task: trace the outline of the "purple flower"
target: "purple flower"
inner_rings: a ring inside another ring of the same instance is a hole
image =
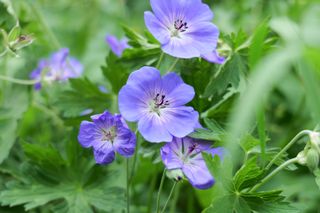
[[[85,121],[81,123],[79,132],[78,139],[81,145],[86,148],[93,147],[95,160],[99,164],[108,164],[112,162],[115,158],[115,152],[117,152],[121,155],[125,157],[129,157],[133,155],[135,150],[136,142],[136,137],[134,133],[129,129],[125,122],[120,115],[113,115],[106,111],[102,114],[91,116],[93,122]]]
[[[128,39],[126,38],[124,38],[120,40],[116,38],[117,37],[111,35],[107,35],[106,37],[106,41],[110,47],[113,53],[119,57],[121,57],[122,54],[124,50],[130,47],[128,44]]]
[[[201,0],[150,0],[153,13],[148,11],[144,13],[144,17],[147,28],[160,43],[164,52],[175,57],[182,58],[188,58],[199,57],[205,54],[212,52],[216,49],[219,33],[218,29],[211,21],[213,18],[213,14],[208,5],[202,3]]]
[[[223,152],[222,148],[211,148],[212,143],[202,140],[195,139],[188,137],[182,138],[174,138],[172,142],[167,144],[161,148],[160,152],[161,154],[162,160],[169,171],[182,171],[182,172],[193,186],[199,189],[206,189],[211,187],[214,183],[214,179],[209,171],[203,158],[201,152],[206,152],[212,154],[212,156],[217,155],[221,157]]]
[[[195,94],[194,89],[190,86],[184,83],[182,79],[175,73],[170,73],[162,77],[161,76],[158,70],[152,67],[142,67],[141,69],[134,72],[130,75],[126,85],[119,91],[119,108],[121,113],[125,119],[131,122],[135,122],[138,121],[138,129],[143,137],[150,142],[170,142],[174,136],[177,137],[183,137],[193,132],[198,123],[198,113],[191,107],[183,106],[187,103],[192,100]]]
[[[225,62],[225,58],[219,55],[217,51],[213,51],[213,52],[208,53],[204,55],[202,55],[202,58],[208,61],[209,62],[219,64],[223,64]]]
[[[65,48],[61,48],[58,52],[53,53],[49,59],[44,59],[40,60],[36,69],[31,72],[30,77],[32,79],[39,80],[39,83],[35,84],[35,89],[37,90],[41,89],[41,85],[40,81],[42,80],[51,83],[55,81],[65,81],[70,78],[77,78],[82,74],[83,68],[79,61],[72,57],[69,57],[69,49]]]

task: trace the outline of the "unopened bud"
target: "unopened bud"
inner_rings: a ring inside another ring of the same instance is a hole
[[[319,162],[319,153],[316,151],[318,150],[310,149],[309,148],[306,158],[307,165],[310,170],[313,171],[317,168],[318,168]]]
[[[181,181],[184,177],[184,175],[181,169],[174,169],[172,170],[168,170],[166,174],[167,174],[168,178],[172,179],[176,181]]]
[[[34,40],[34,38],[32,36],[28,35],[20,35],[16,40],[10,43],[10,48],[15,51],[27,46],[31,44]]]

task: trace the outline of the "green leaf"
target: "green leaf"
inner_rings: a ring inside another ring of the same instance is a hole
[[[196,129],[194,132],[189,135],[190,137],[200,139],[212,141],[221,141],[222,137],[221,139],[222,134],[221,133],[206,129]]]
[[[246,63],[243,58],[242,56],[241,56],[237,53],[235,53],[225,63],[221,68],[220,72],[210,80],[209,84],[207,86],[203,95],[205,97],[211,97],[216,95],[216,94],[220,95],[224,93],[229,86],[233,87],[234,88],[238,88],[240,81],[241,75],[245,75],[244,74],[247,68],[246,67]]]
[[[260,141],[256,138],[249,134],[247,134],[241,139],[240,144],[241,148],[246,152],[248,152],[252,150],[252,149],[260,144]]]
[[[240,191],[246,188],[254,186],[263,176],[264,171],[257,165],[257,158],[255,157],[250,158],[252,159],[247,160],[243,166],[238,170],[233,179],[235,187],[238,191]]]
[[[96,166],[92,160],[92,155],[90,149],[90,159],[83,153],[78,153],[77,157],[78,159],[77,164],[71,163],[67,163],[63,158],[60,152],[53,147],[47,147],[34,144],[22,143],[25,153],[29,160],[20,165],[14,165],[20,167],[15,177],[18,181],[11,181],[6,183],[6,187],[0,192],[0,204],[4,206],[15,206],[22,205],[28,210],[43,206],[49,207],[62,213],[67,212],[93,212],[95,208],[104,211],[113,212],[117,210],[121,210],[125,205],[124,189],[115,186],[110,182],[109,175],[105,167]],[[73,149],[78,149],[74,145]],[[66,144],[65,146],[71,146]]]
[[[55,100],[55,104],[63,113],[63,117],[79,117],[84,110],[90,109],[97,113],[102,113],[111,103],[111,98],[110,94],[107,94],[99,90],[99,88],[94,84],[86,78],[81,79],[70,79],[71,90],[70,88],[60,93],[56,101]]]
[[[160,46],[158,42],[156,43],[150,43],[156,41],[155,39],[149,40],[143,36],[139,34],[133,30],[126,26],[123,26],[123,29],[127,38],[129,39],[129,42],[127,43],[133,47],[143,47],[144,49],[148,49],[159,48]],[[148,35],[149,39],[151,36],[149,33]]]
[[[145,36],[139,34],[132,29],[128,27],[124,26],[123,28],[126,35],[129,40],[128,42],[129,44],[133,48],[129,48],[124,51],[121,60],[126,63],[130,63],[134,65],[135,68],[140,68],[142,64],[147,65],[151,65],[157,62],[159,56],[161,52],[159,43],[158,42],[149,32],[145,32]]]
[[[249,54],[248,58],[249,64],[252,68],[253,67],[257,64],[258,60],[262,57],[264,49],[265,49],[265,40],[269,32],[268,23],[268,21],[270,20],[266,19],[257,27],[253,35],[251,43],[248,54]]]
[[[110,83],[114,94],[118,94],[119,91],[126,82],[129,75],[128,69],[124,67],[117,57],[117,56],[112,53],[111,52],[107,58],[106,57],[106,62],[107,66],[106,67],[102,67],[102,70],[104,75]]]
[[[16,183],[10,183],[7,189],[0,193],[0,201],[2,205],[7,205],[11,206],[24,205],[26,211],[28,210],[45,205],[51,202],[57,202],[56,206],[62,202],[67,202],[67,206],[68,212],[76,213],[81,212],[87,213],[93,212],[92,207],[105,211],[109,211],[118,210],[124,207],[124,190],[117,188],[103,188],[105,189],[87,187],[85,188],[76,188],[75,186],[67,184],[67,183],[52,187],[53,186],[38,185],[36,184],[23,186]]]
[[[205,125],[211,130],[222,135],[226,133],[226,131],[222,128],[218,122],[213,119],[205,118],[204,121]]]

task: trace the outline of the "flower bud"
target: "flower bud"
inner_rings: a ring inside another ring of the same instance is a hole
[[[184,177],[184,175],[181,169],[175,169],[171,170],[168,170],[166,174],[167,174],[168,178],[172,179],[176,181],[179,181],[183,179]]]
[[[28,35],[20,35],[15,41],[11,42],[10,43],[10,48],[15,51],[27,46],[31,44],[34,40],[34,38],[32,36]]]
[[[307,154],[306,158],[306,162],[308,167],[311,171],[314,171],[317,167],[318,169],[319,161],[319,153],[314,149],[310,149]]]

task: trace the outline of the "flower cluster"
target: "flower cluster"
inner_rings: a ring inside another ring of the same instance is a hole
[[[31,72],[30,77],[32,79],[40,81],[35,85],[35,89],[38,90],[42,88],[41,82],[51,83],[55,81],[61,81],[59,82],[65,81],[70,78],[76,78],[81,75],[83,71],[83,67],[79,61],[73,57],[69,57],[69,49],[63,48],[57,52],[53,53],[49,59],[44,59],[40,60],[36,69]]]
[[[160,151],[163,163],[168,171],[179,174],[177,180],[186,177],[193,186],[199,189],[206,189],[214,185],[214,180],[207,167],[201,153],[205,152],[222,157],[222,148],[212,148],[212,143],[207,141],[194,139],[187,136],[197,128],[201,128],[199,121],[199,113],[190,106],[186,106],[195,96],[194,88],[184,82],[182,78],[176,73],[170,72],[162,76],[159,70],[150,66],[144,66],[130,74],[126,83],[118,93],[118,104],[121,115],[113,115],[108,112],[90,117],[93,122],[85,121],[81,122],[78,138],[81,145],[86,148],[92,147],[97,164],[109,164],[115,159],[115,151],[126,158],[132,156],[135,150],[136,142],[136,136],[128,127],[123,119],[132,122],[137,122],[137,130],[145,140],[154,143],[166,142]],[[145,20],[147,28],[160,43],[163,52],[178,58],[186,58],[201,57],[213,63],[223,63],[224,59],[218,55],[216,50],[219,32],[217,27],[211,22],[213,15],[209,7],[198,0],[177,1],[165,0],[151,0],[151,5],[153,12],[145,12]],[[129,47],[127,39],[119,40],[115,37],[108,35],[106,40],[114,54],[121,58],[123,51]]]

